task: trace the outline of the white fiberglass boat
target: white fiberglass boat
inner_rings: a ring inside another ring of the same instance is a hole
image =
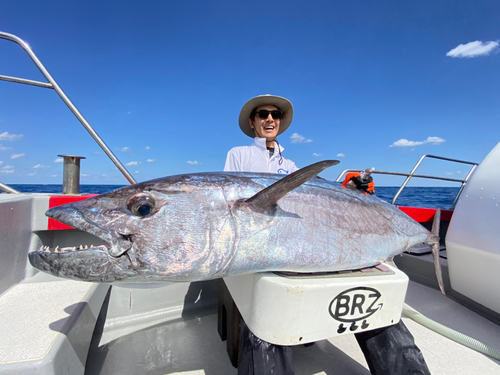
[[[382,290],[381,296],[394,310],[380,317],[379,327],[399,320],[404,299],[406,303],[403,317],[433,374],[500,374],[500,319],[500,299],[497,287],[500,283],[500,208],[498,204],[500,199],[500,143],[479,164],[462,162],[473,166],[463,184],[454,208],[441,215],[443,247],[441,264],[445,278],[446,297],[439,292],[431,258],[426,249],[416,248],[395,260],[400,270],[388,266],[367,277],[355,273],[326,275],[299,279],[289,275],[259,274],[221,280],[187,283],[172,283],[153,289],[134,289],[60,279],[37,271],[28,263],[28,253],[44,246],[73,246],[83,244],[98,244],[100,240],[91,235],[63,225],[44,216],[49,207],[89,197],[81,194],[22,194],[0,183],[6,194],[0,194],[0,374],[195,374],[220,375],[237,373],[238,320],[240,312],[256,334],[269,341],[293,345],[297,374],[370,374],[365,360],[351,332],[340,330],[339,310],[331,314],[333,301],[340,296],[346,301],[352,286],[372,288],[386,276],[392,284],[397,279],[401,287]],[[3,76],[0,80],[15,82],[54,89],[131,183],[136,182],[86,121],[23,41],[10,34],[0,33],[0,38],[17,43],[26,51],[47,79],[48,83]],[[318,296],[308,301],[306,310],[290,309],[304,312],[300,317],[286,315],[284,306],[303,302],[279,294],[281,289],[298,288],[305,293],[318,285],[332,287],[321,302]],[[431,225],[436,209],[399,208],[426,226]],[[435,326],[415,311],[482,343],[462,337],[442,327],[437,327],[437,332],[418,323]],[[67,156],[67,168],[78,171],[78,157]],[[311,331],[311,318],[315,313],[322,326]],[[437,177],[415,175],[416,167],[405,177]],[[65,188],[75,182],[79,178],[68,178]],[[362,320],[353,317],[351,327]],[[316,342],[313,346],[300,345],[307,342]],[[332,301],[323,311],[324,302]],[[249,295],[263,297],[254,300]]]

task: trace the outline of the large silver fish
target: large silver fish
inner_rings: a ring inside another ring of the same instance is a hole
[[[42,249],[29,254],[30,263],[40,270],[64,277],[94,282],[137,282],[196,281],[266,271],[319,272],[359,269],[376,265],[389,259],[416,244],[428,243],[436,249],[439,238],[395,207],[377,198],[316,177],[319,172],[339,161],[324,161],[309,166],[285,177],[269,174],[243,173],[206,173],[172,176],[133,185],[82,201],[52,208],[46,214],[50,217],[99,237],[105,245],[83,248]]]

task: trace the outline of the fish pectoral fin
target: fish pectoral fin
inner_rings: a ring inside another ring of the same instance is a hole
[[[316,176],[325,169],[331,166],[338,164],[341,161],[335,160],[326,160],[308,166],[298,170],[269,186],[245,201],[246,205],[250,206],[257,211],[267,210],[267,209],[277,205],[277,202],[284,196],[291,191],[295,189]]]

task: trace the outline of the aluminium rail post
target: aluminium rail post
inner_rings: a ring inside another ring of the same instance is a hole
[[[58,155],[59,157],[63,157],[64,162],[63,173],[63,194],[72,194],[74,195],[79,194],[80,176],[80,159],[87,159],[81,156],[67,155]]]
[[[397,199],[411,178],[415,177],[414,173],[419,166],[426,157],[441,160],[449,161],[464,164],[468,164],[473,166],[470,171],[465,180],[459,181],[462,185],[454,201],[453,206],[454,207],[467,181],[477,167],[478,163],[466,161],[450,158],[433,155],[429,154],[424,154],[420,159],[410,173],[394,197],[392,203],[394,205]],[[440,178],[443,180],[448,180],[444,178]]]
[[[54,89],[60,97],[77,118],[84,127],[108,156],[125,177],[131,184],[135,184],[136,181],[133,177],[100,137],[59,86],[42,64],[26,42],[14,35],[3,32],[0,32],[0,39],[5,39],[16,43],[22,47],[26,52],[49,83],[46,83],[13,77],[4,76],[0,75],[0,80],[31,85],[41,87]]]
[[[475,163],[462,183],[458,193],[457,194],[452,205],[452,209],[454,209],[459,198],[466,184],[473,173],[477,168],[479,164]]]
[[[381,171],[372,171],[373,174],[391,175],[402,176],[406,176],[407,178],[394,197],[391,203],[393,206],[411,178],[419,178],[434,179],[443,181],[458,182],[462,184],[456,196],[452,205],[453,210],[466,184],[478,166],[478,163],[449,158],[426,154],[427,155],[422,156],[410,173],[389,172]],[[456,179],[443,177],[413,174],[426,157],[459,163],[472,165],[472,168],[464,179]],[[350,172],[359,172],[359,169],[346,169],[340,173],[335,182],[340,182],[344,175]]]
[[[1,190],[7,193],[16,194],[20,194],[20,192],[0,182],[0,190]]]
[[[395,203],[397,199],[412,177],[414,173],[422,162],[428,155],[423,155],[411,171],[400,188],[396,194],[393,198],[392,205],[395,205]]]

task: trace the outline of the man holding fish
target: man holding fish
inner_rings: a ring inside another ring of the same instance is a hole
[[[224,171],[241,172],[256,172],[286,174],[292,173],[298,169],[294,163],[282,156],[284,149],[277,141],[277,136],[286,131],[292,122],[293,114],[293,107],[290,101],[282,97],[270,95],[262,95],[250,99],[242,108],[239,118],[239,125],[244,134],[254,139],[250,146],[233,147],[228,153],[225,165]],[[422,354],[414,342],[413,337],[402,321],[386,328],[354,334],[364,355],[372,374],[380,375],[397,374],[430,374]],[[240,341],[238,375],[295,374],[292,347],[275,345],[264,341],[255,336],[242,320],[240,330]],[[372,195],[374,191],[374,185],[372,179],[369,191]],[[346,179],[344,186],[351,180]]]
[[[113,284],[183,282],[206,280],[263,272],[331,272],[362,269],[375,266],[390,259],[417,244],[429,244],[433,253],[438,281],[443,285],[439,264],[439,240],[437,227],[431,232],[397,208],[374,196],[315,177],[326,168],[338,164],[337,160],[326,160],[298,169],[294,163],[282,157],[283,148],[276,142],[276,136],[291,124],[292,104],[284,98],[265,96],[252,99],[242,110],[240,128],[255,140],[252,146],[235,148],[229,152],[226,170],[256,170],[267,173],[244,172],[236,173],[218,172],[169,176],[124,187],[98,196],[52,208],[46,212],[47,216],[100,238],[101,245],[54,247],[45,246],[28,254],[31,265],[41,271],[69,279]],[[429,374],[423,358],[403,323],[386,329],[361,333],[357,336],[373,374],[402,374],[407,369],[414,374]],[[270,370],[257,368],[250,362],[250,373],[264,374],[293,373],[293,361],[281,360],[282,347],[266,345],[262,351],[258,345],[241,345],[253,351],[248,355],[243,354],[242,358],[272,357]],[[276,363],[284,363],[285,367],[279,371]]]

